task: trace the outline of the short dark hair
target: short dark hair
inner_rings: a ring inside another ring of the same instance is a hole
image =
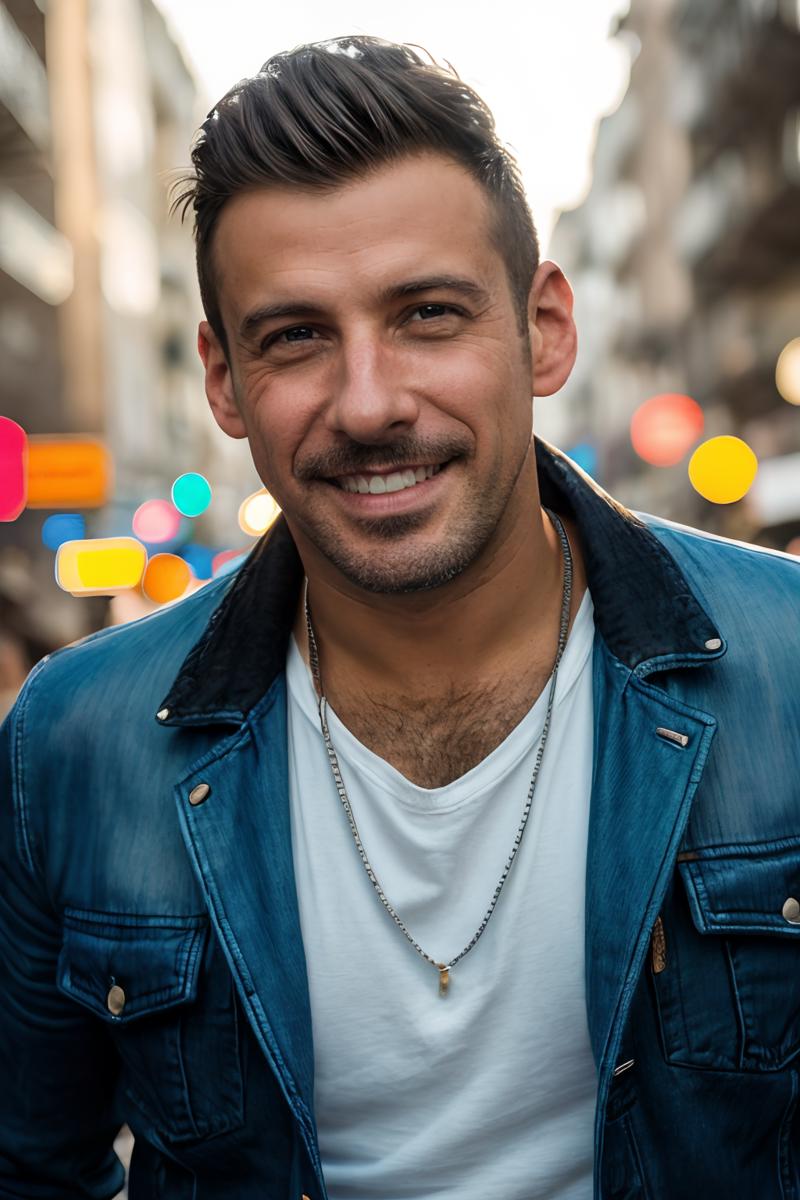
[[[495,214],[491,237],[505,264],[522,335],[527,335],[527,300],[539,253],[537,236],[516,161],[498,139],[493,116],[480,96],[461,80],[452,66],[440,67],[426,51],[428,62],[412,47],[365,36],[349,36],[298,47],[271,57],[256,75],[238,82],[214,107],[198,132],[191,154],[193,170],[181,179],[173,206],[184,216],[191,206],[194,216],[198,278],[205,315],[227,353],[212,257],[213,232],[224,204],[239,192],[258,186],[283,185],[315,191],[331,190],[382,165],[425,151],[442,153],[462,165],[485,190]]]

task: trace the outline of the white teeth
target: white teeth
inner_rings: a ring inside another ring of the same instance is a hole
[[[441,470],[441,464],[408,468],[385,475],[372,475],[368,477],[364,475],[343,476],[339,477],[339,484],[342,489],[350,493],[368,494],[377,494],[392,493],[412,487],[431,478]]]

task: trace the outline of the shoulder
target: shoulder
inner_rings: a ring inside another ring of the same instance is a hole
[[[119,717],[126,711],[159,703],[192,648],[200,638],[231,583],[231,576],[209,584],[185,599],[129,624],[102,630],[46,657],[32,671],[12,712],[19,724],[24,722],[31,731],[40,722],[44,722],[51,733],[57,728],[78,725],[84,730],[96,722]]]
[[[649,528],[677,563],[689,586],[725,638],[735,635],[738,641],[766,647],[774,643],[800,652],[800,623],[796,620],[800,603],[800,559],[781,552],[725,538],[638,512],[636,516]]]
[[[15,813],[17,850],[30,868],[34,862],[35,829],[46,810],[48,822],[72,829],[78,812],[93,813],[96,824],[125,781],[146,775],[150,786],[157,786],[158,766],[167,762],[166,742],[155,718],[156,710],[189,652],[200,638],[231,583],[229,577],[207,585],[186,599],[129,624],[100,631],[43,659],[32,671],[3,726],[0,753],[0,780],[10,794]]]
[[[644,513],[635,513],[636,517],[641,520],[673,556],[690,580],[719,575],[726,586],[736,583],[740,590],[754,584],[800,594],[800,558],[771,549],[726,538]]]

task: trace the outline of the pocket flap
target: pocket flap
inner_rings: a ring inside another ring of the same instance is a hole
[[[193,1000],[196,995],[201,953],[208,928],[208,915],[170,917],[106,914],[68,909],[64,915],[64,936],[57,969],[57,984],[60,990],[109,1023],[120,1024]]]
[[[693,922],[700,933],[719,933],[766,934],[800,938],[800,841],[748,845],[734,849],[727,847],[695,851],[679,858],[678,867],[686,889]]]

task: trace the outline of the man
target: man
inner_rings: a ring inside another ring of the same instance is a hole
[[[212,412],[226,434],[244,439],[284,516],[240,570],[169,610],[56,655],[34,672],[4,730],[0,1195],[109,1198],[121,1183],[110,1143],[123,1120],[135,1132],[131,1197],[527,1200],[796,1196],[799,1187],[796,1055],[800,1049],[800,883],[797,562],[626,512],[554,449],[532,441],[531,396],[557,392],[576,355],[570,289],[554,263],[537,264],[536,238],[517,175],[478,96],[408,48],[355,37],[278,56],[227,95],[204,125],[184,203],[193,205],[204,311],[199,340]]]

